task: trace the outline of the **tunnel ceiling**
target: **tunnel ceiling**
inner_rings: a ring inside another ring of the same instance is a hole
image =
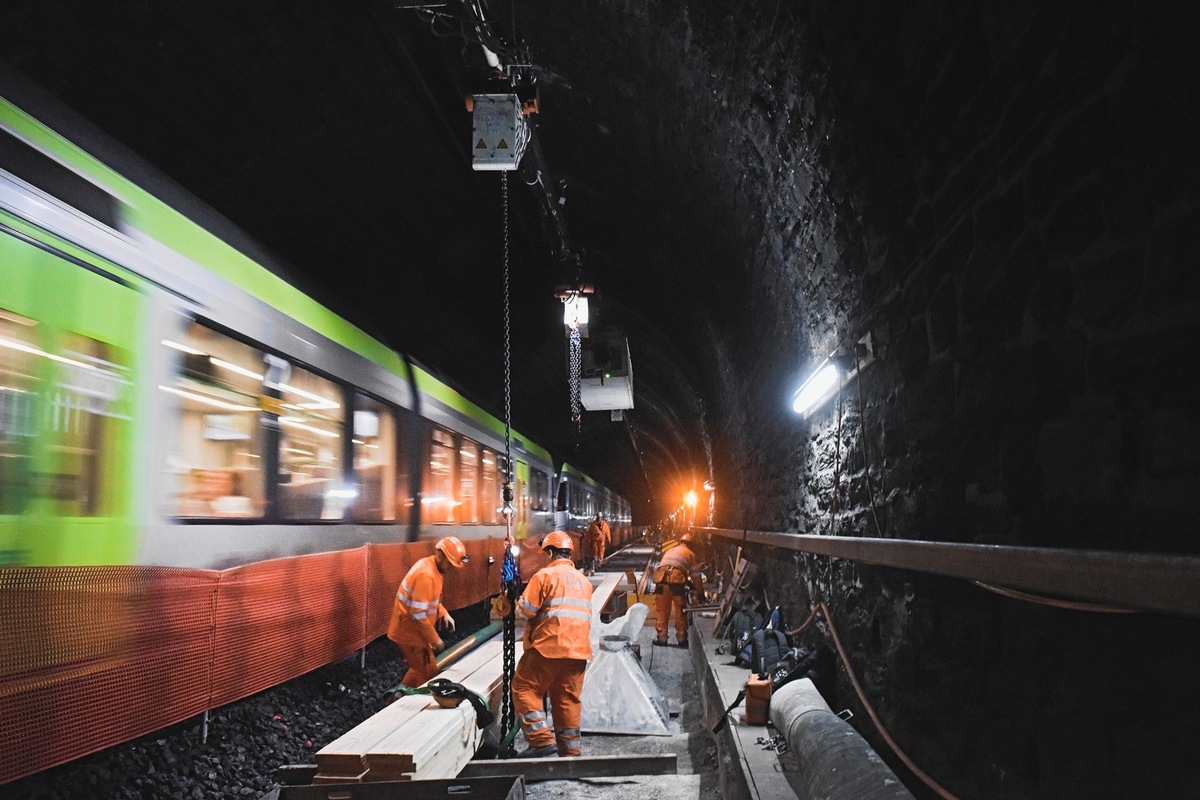
[[[503,410],[503,246],[500,177],[470,169],[471,118],[463,99],[472,93],[508,90],[491,79],[473,33],[454,19],[468,12],[454,2],[436,9],[437,20],[395,2],[184,2],[145,0],[136,3],[36,2],[9,4],[0,36],[0,53],[12,66],[223,215],[274,255],[289,278],[343,316],[435,369],[491,411]],[[540,2],[492,3],[492,34],[528,48],[541,111],[533,119],[536,147],[510,179],[512,403],[514,426],[623,492],[641,513],[677,501],[677,481],[707,476],[704,440],[713,347],[742,290],[712,203],[712,158],[724,109],[712,108],[711,76],[691,74],[680,62],[686,43],[666,41],[655,20],[594,4]],[[617,423],[605,411],[585,412],[578,427],[570,419],[565,334],[554,286],[578,278],[595,286],[592,332],[626,332],[633,357],[635,408]],[[719,118],[705,130],[684,129],[697,116]]]
[[[534,144],[509,182],[513,423],[516,428],[623,493],[647,522],[678,503],[683,484],[728,476],[753,483],[757,462],[791,462],[806,435],[786,407],[802,369],[864,329],[860,317],[890,303],[897,337],[906,329],[914,366],[930,359],[925,340],[957,329],[954,315],[931,315],[928,327],[906,303],[923,291],[953,300],[946,264],[985,263],[998,235],[1029,243],[1013,232],[1025,215],[1017,192],[1000,195],[968,226],[980,197],[1007,165],[1025,163],[1051,183],[1077,165],[1038,163],[1040,141],[1076,135],[1071,154],[1109,164],[1107,140],[1121,153],[1147,135],[1165,143],[1147,154],[1173,153],[1174,136],[1154,116],[1194,109],[1193,97],[1175,97],[1159,75],[1191,89],[1173,21],[1114,1],[1079,19],[1041,3],[904,7],[880,3],[496,0],[488,5],[489,35],[524,70],[523,97],[536,85]],[[471,119],[464,97],[508,88],[490,79],[475,27],[461,23],[470,8],[457,0],[421,12],[402,0],[100,3],[8,2],[0,32],[0,57],[226,217],[278,258],[287,277],[335,311],[435,370],[497,415],[504,409],[503,236],[500,176],[471,170]],[[633,362],[635,407],[622,422],[588,411],[577,427],[570,418],[565,334],[555,286],[577,278],[596,287],[591,331],[627,334]],[[1058,110],[1110,91],[1129,75],[1142,106],[1093,126],[1085,113],[1060,132]],[[1068,202],[1045,229],[1048,249],[1062,224],[1090,237],[1100,215]],[[964,287],[1009,285],[980,271]],[[902,381],[912,365],[892,359]],[[1110,65],[1109,53],[1139,55]]]

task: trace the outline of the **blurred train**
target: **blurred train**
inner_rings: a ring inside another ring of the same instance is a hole
[[[446,584],[445,602],[452,609],[477,604],[498,591],[507,526],[500,508],[506,456],[505,425],[416,361],[392,350],[292,287],[232,225],[0,63],[0,618],[0,784],[180,721],[295,677],[365,647],[386,631],[395,589],[411,562],[432,552],[432,541],[449,533],[463,538],[472,561]],[[515,430],[511,435],[515,536],[524,577],[542,565],[536,543],[556,525],[578,532],[597,511],[608,515],[617,544],[629,537],[630,508],[623,499]]]
[[[351,548],[370,542],[419,541],[454,533],[465,540],[505,535],[500,501],[505,452],[504,425],[415,361],[388,349],[231,245],[241,234],[165,181],[78,122],[52,128],[10,97],[0,98],[0,566],[129,564],[221,568],[272,558]],[[599,510],[608,516],[618,542],[628,535],[630,508],[623,499],[568,465],[557,470],[547,450],[516,432],[512,437],[517,540],[536,539],[558,525],[578,530]]]

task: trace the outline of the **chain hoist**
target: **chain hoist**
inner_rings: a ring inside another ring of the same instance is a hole
[[[513,529],[515,515],[514,498],[514,470],[511,441],[511,387],[509,241],[508,171],[501,171],[501,186],[503,233],[504,404],[505,470],[502,498],[502,513],[505,519],[506,533],[501,573],[501,592],[508,601],[503,618],[503,681],[501,699],[501,731],[502,741],[500,757],[508,755],[509,732],[515,731],[516,717],[511,696],[511,685],[515,667],[515,602],[521,591],[520,577],[514,552],[516,542]]]
[[[576,434],[580,432],[582,416],[581,391],[581,364],[582,360],[581,345],[581,334],[579,328],[571,328],[569,340],[569,357],[570,373],[569,378],[570,390],[571,418],[576,427]]]

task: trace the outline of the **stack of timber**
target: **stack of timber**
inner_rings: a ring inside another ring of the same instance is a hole
[[[442,708],[429,694],[404,695],[319,751],[316,756],[318,770],[313,779],[314,784],[378,781],[424,780],[454,778],[472,758],[482,743],[484,732],[477,727],[474,706],[466,699],[455,709]],[[486,700],[493,713],[498,713],[503,685],[503,637],[498,635],[484,642],[440,673],[438,677],[460,684]],[[602,609],[625,576],[615,573],[593,578],[593,608]],[[519,626],[515,654],[518,661],[522,652]]]
[[[330,783],[437,778],[453,778],[478,749],[484,733],[477,728],[474,707],[466,700],[453,710],[441,707],[428,695],[405,695],[317,752],[318,771],[312,783]],[[487,700],[490,709],[498,709],[502,680],[502,638],[498,636],[485,642],[441,673],[439,677],[461,684]],[[518,658],[522,648],[518,641],[516,651]]]

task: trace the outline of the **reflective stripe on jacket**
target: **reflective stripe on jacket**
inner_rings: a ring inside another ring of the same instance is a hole
[[[434,645],[441,639],[436,629],[436,622],[442,614],[441,602],[444,580],[436,565],[436,558],[432,555],[418,560],[410,569],[402,581],[396,593],[387,637],[397,643]]]
[[[590,638],[592,586],[585,576],[577,570],[570,559],[555,559],[533,575],[515,606],[517,614],[527,620],[524,637],[524,648],[537,650],[544,658],[568,658],[589,660],[593,657]]]
[[[655,583],[677,584],[692,583],[693,587],[699,592],[703,591],[703,576],[698,567],[697,557],[687,544],[681,543],[667,550],[662,556],[653,576]]]

